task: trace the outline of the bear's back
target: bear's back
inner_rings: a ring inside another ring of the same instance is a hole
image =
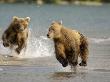
[[[70,41],[74,41],[78,43],[76,44],[80,44],[80,35],[78,31],[67,28],[62,28],[62,32],[61,30],[63,36],[67,39],[66,40],[70,42]]]

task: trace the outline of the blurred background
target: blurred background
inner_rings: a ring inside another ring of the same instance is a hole
[[[0,0],[0,3],[30,3],[43,4],[47,4],[45,3],[52,4],[50,3],[55,4],[71,4],[75,3],[88,2],[104,2],[105,3],[110,2],[110,0]]]
[[[1,3],[23,3],[21,2],[26,3],[30,3],[43,4],[48,3],[59,4],[63,3],[61,4],[65,3],[66,5],[66,3],[71,4],[73,3],[83,1],[81,2],[85,1],[98,2],[107,2],[105,3],[110,2],[110,0],[0,0]]]

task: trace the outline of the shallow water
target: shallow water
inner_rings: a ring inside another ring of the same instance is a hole
[[[96,68],[92,69],[86,68],[87,69],[83,68],[80,68],[79,66],[78,70],[80,71],[74,72],[70,72],[62,70],[57,68],[58,67],[55,67],[59,65],[53,66],[54,65],[50,66],[52,65],[48,66],[50,65],[46,66],[39,66],[35,65],[37,66],[0,66],[0,81],[3,82],[9,82],[9,81],[13,82],[17,81],[16,82],[22,81],[23,82],[37,82],[35,81],[44,82],[74,82],[72,81],[79,82],[109,82],[110,80],[110,70],[104,69],[105,68],[101,69],[94,69]]]
[[[3,55],[5,55],[10,54],[10,50],[6,48],[3,47],[1,39],[0,42],[0,54],[4,56],[2,56],[0,56],[0,82],[9,82],[9,81],[13,82],[17,81],[26,82],[37,82],[35,81],[42,82],[74,82],[72,81],[79,82],[110,82],[110,31],[110,4],[101,6],[77,6],[73,5],[69,6],[49,5],[38,6],[33,4],[29,5],[30,4],[0,4],[0,36],[1,36],[3,32],[7,27],[12,19],[13,16],[17,16],[24,17],[28,16],[31,17],[31,21],[29,26],[31,34],[30,37],[28,44],[28,50],[27,50],[25,55],[20,55],[20,59],[9,58]],[[79,30],[81,32],[88,37],[90,46],[89,47],[89,51],[90,49],[89,55],[88,66],[84,68],[79,66],[78,67],[77,73],[71,72],[69,67],[65,68],[62,67],[55,58],[54,53],[53,42],[45,37],[49,26],[53,20],[62,20],[64,25],[73,29]]]

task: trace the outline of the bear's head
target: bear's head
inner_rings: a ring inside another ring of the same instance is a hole
[[[13,28],[16,32],[21,32],[25,30],[28,26],[30,21],[30,17],[22,18],[20,18],[16,16],[15,17],[14,15],[13,20],[11,24]]]
[[[59,22],[56,21],[52,22],[52,23],[49,28],[49,30],[47,36],[48,38],[52,39],[56,39],[60,37],[61,35],[62,22]]]

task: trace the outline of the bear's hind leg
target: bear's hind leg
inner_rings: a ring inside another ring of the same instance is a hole
[[[73,51],[67,55],[68,63],[69,61],[70,66],[77,66],[78,62],[78,55]]]
[[[78,65],[83,66],[87,66],[88,53],[88,44],[87,39],[83,36],[82,35],[81,39],[80,52],[80,56],[82,60],[80,64]]]
[[[78,62],[78,60],[73,57],[68,57],[68,59],[70,66],[77,66]]]

